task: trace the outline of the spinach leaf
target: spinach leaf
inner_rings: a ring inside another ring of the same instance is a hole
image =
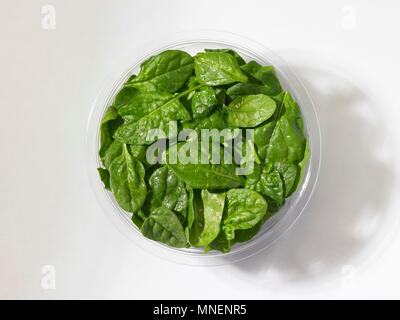
[[[260,84],[250,83],[238,83],[234,85],[227,89],[226,93],[231,100],[233,100],[238,97],[240,96],[253,95],[262,94],[266,95],[270,95],[274,94],[269,88],[265,86]]]
[[[107,149],[111,144],[113,140],[112,134],[115,129],[120,123],[120,121],[118,121],[119,116],[115,109],[113,107],[109,107],[105,113],[101,121],[100,128],[100,145],[99,154],[100,158],[103,158]]]
[[[172,96],[171,94],[159,92],[144,92],[137,95],[134,100],[131,101],[130,104],[120,108],[117,112],[124,118],[125,123],[118,128],[114,135],[115,139],[122,142],[132,144],[149,144],[155,141],[155,139],[147,139],[147,134],[150,129],[160,129],[168,134],[168,124],[170,121],[183,120],[190,120],[191,117],[189,113],[182,104],[177,97]]]
[[[308,163],[310,158],[311,152],[310,144],[309,144],[307,140],[306,145],[304,156],[303,158],[299,164],[301,171],[301,172],[300,176],[303,177]]]
[[[225,163],[215,164],[211,163],[205,164],[202,163],[202,157],[211,156],[206,154],[199,145],[198,158],[195,163],[181,163],[178,156],[177,163],[172,163],[167,161],[166,165],[173,170],[177,177],[185,182],[186,184],[195,189],[211,189],[213,190],[239,187],[244,185],[244,177],[236,175],[236,166],[233,164],[223,164]],[[182,142],[184,143],[179,143],[177,147],[178,151],[182,148],[186,148],[190,142]],[[167,153],[167,159],[169,159],[169,153]],[[223,159],[221,150],[221,159]]]
[[[216,111],[208,117],[207,118],[199,119],[194,120],[196,121],[184,123],[183,128],[194,129],[198,130],[203,129],[215,129],[222,130],[226,128],[226,123],[224,115],[221,111]]]
[[[240,69],[238,62],[231,54],[224,52],[207,52],[203,53],[198,53],[194,59],[194,68],[196,75],[200,82],[209,85],[214,86],[228,84],[236,82],[247,82],[247,77]]]
[[[264,160],[266,156],[268,145],[274,129],[276,124],[276,121],[272,121],[266,123],[259,126],[254,129],[254,144],[256,145],[258,154],[261,159]]]
[[[124,210],[135,213],[142,207],[146,197],[146,184],[144,178],[145,174],[145,170],[141,162],[131,156],[125,143],[122,148],[122,154],[114,159],[109,167],[110,179],[110,187],[117,202]]]
[[[187,224],[187,228],[190,230],[192,227],[195,217],[195,211],[196,209],[194,195],[194,191],[192,187],[186,186],[186,187],[188,194],[188,205]]]
[[[273,165],[280,174],[284,183],[284,187],[285,191],[284,195],[287,197],[291,195],[294,191],[295,189],[295,185],[296,185],[298,181],[299,171],[299,166],[296,164],[290,163],[283,161],[279,162],[277,162]]]
[[[112,106],[117,110],[121,107],[129,103],[139,92],[137,89],[128,87],[123,87],[117,94],[115,98]]]
[[[176,176],[172,170],[165,166],[159,168],[150,176],[149,180],[149,184],[153,191],[152,193],[151,206],[152,210],[162,206],[175,212],[179,213],[185,217],[187,213],[188,199],[185,184],[180,180]]]
[[[129,150],[131,155],[135,158],[141,161],[145,168],[146,169],[150,167],[151,166],[148,162],[146,156],[146,154],[147,146],[143,145],[129,145]]]
[[[197,235],[191,240],[191,244],[198,247],[202,247],[207,245],[213,241],[218,235],[220,231],[220,225],[224,209],[225,197],[225,193],[211,193],[206,190],[202,190],[201,195],[203,206],[203,210],[195,211],[195,226],[194,231]]]
[[[226,89],[222,87],[216,87],[215,90],[216,97],[218,102],[219,106],[223,106],[225,105],[226,93]]]
[[[219,189],[223,189],[244,186],[244,178],[235,174],[235,165],[221,164],[167,164],[174,171],[176,175],[192,188],[201,189],[210,189],[214,190]]]
[[[298,177],[296,186],[294,188],[293,192],[297,190],[300,184],[301,180],[305,178],[305,172],[307,168],[307,166],[309,162],[311,150],[311,149],[309,144],[307,140],[304,156],[303,158],[300,162],[299,165],[300,171]]]
[[[235,237],[235,230],[243,230],[252,228],[264,217],[267,211],[267,203],[263,197],[258,193],[249,189],[230,189],[227,193],[227,213],[223,220],[223,224],[222,229],[224,230],[227,240],[233,240]]]
[[[181,248],[186,246],[187,242],[184,230],[182,225],[177,216],[170,210],[163,207],[161,207],[154,210],[146,219],[141,227],[141,231],[143,235],[150,239],[164,243],[170,246]]]
[[[97,169],[101,180],[102,180],[103,183],[105,188],[106,189],[110,191],[110,175],[107,169],[101,168],[99,168]]]
[[[271,164],[267,165],[256,165],[254,170],[252,174],[247,177],[245,187],[249,189],[254,190],[266,198],[275,201],[278,205],[282,205],[285,196],[284,191],[284,185],[280,175],[279,171],[274,168]]]
[[[266,158],[267,162],[279,162],[284,160],[290,163],[298,163],[303,159],[306,141],[303,131],[303,124],[300,109],[289,93],[287,93],[284,105],[284,113],[276,123],[274,130],[270,139],[266,154]]]
[[[245,61],[235,50],[231,49],[205,49],[206,52],[224,52],[232,55],[237,61],[240,67],[246,63]]]
[[[198,91],[194,93],[191,102],[191,107],[194,120],[195,119],[204,118],[210,115],[215,107],[219,104],[218,103],[213,87],[205,86]]]
[[[212,249],[220,251],[224,253],[226,253],[230,251],[235,241],[236,240],[228,240],[224,231],[222,230],[221,230],[215,240],[209,244],[206,248],[208,247]]]
[[[123,145],[121,142],[117,141],[114,140],[105,152],[104,156],[102,159],[102,161],[106,169],[107,168],[109,170],[111,164],[114,159],[122,154],[123,146]]]
[[[242,96],[237,98],[228,105],[230,106],[225,106],[224,109],[227,114],[227,122],[228,126],[233,127],[254,127],[265,121],[271,117],[274,113],[276,106],[275,101],[267,96],[261,94],[257,95]]]
[[[134,78],[124,85],[127,87],[133,87],[143,91],[165,91],[171,93],[173,93],[180,89],[191,75],[193,70],[193,59],[190,55],[183,51],[177,50],[168,50],[150,58],[142,63],[140,73]]]
[[[255,61],[251,61],[241,67],[242,71],[248,76],[257,80],[263,84],[269,91],[268,95],[276,95],[282,91],[282,88],[280,82],[275,73],[274,66],[262,66]]]

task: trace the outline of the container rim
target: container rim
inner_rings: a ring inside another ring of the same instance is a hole
[[[314,191],[319,172],[321,160],[321,133],[317,114],[311,96],[304,85],[290,68],[286,62],[262,44],[243,36],[223,31],[207,30],[200,30],[174,34],[161,37],[141,46],[141,50],[132,52],[124,58],[108,77],[96,98],[89,113],[86,136],[86,157],[87,171],[92,189],[105,214],[118,230],[139,247],[148,252],[170,261],[183,264],[211,266],[228,264],[244,260],[269,248],[279,239],[288,232],[304,211]],[[116,203],[109,192],[105,190],[96,170],[101,166],[98,154],[100,122],[105,110],[111,103],[116,93],[121,87],[123,82],[138,68],[140,64],[150,56],[162,51],[174,48],[178,49],[200,51],[195,48],[212,47],[231,48],[248,57],[264,63],[274,65],[278,76],[286,90],[290,91],[300,106],[311,151],[311,156],[302,181],[297,191],[288,198],[285,205],[273,216],[266,223],[256,236],[247,242],[235,245],[229,253],[222,253],[215,251],[205,253],[195,249],[182,249],[172,248],[144,237],[126,214]]]

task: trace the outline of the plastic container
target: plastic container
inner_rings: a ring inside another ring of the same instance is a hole
[[[193,265],[218,265],[236,262],[247,258],[268,248],[290,229],[304,210],[313,192],[317,179],[320,165],[321,143],[319,123],[312,101],[305,87],[293,73],[285,62],[263,45],[243,37],[230,33],[211,31],[200,31],[187,34],[179,34],[159,40],[141,48],[127,56],[118,67],[114,70],[93,104],[89,118],[87,134],[87,165],[90,181],[99,202],[107,215],[120,231],[124,234],[134,243],[146,251],[174,262]],[[138,73],[140,64],[150,56],[168,49],[181,49],[193,55],[207,48],[231,48],[235,50],[247,60],[253,59],[264,65],[273,64],[284,89],[290,91],[299,104],[304,118],[305,128],[311,148],[311,157],[303,179],[296,193],[292,194],[286,201],[285,205],[271,218],[264,225],[258,234],[248,242],[235,245],[229,253],[222,253],[215,251],[205,253],[200,249],[193,248],[187,249],[172,248],[144,237],[126,214],[115,201],[112,194],[105,190],[96,170],[100,165],[100,160],[98,156],[100,121],[106,108],[112,104],[114,97],[131,74]]]

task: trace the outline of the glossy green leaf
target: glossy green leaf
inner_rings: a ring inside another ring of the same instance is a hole
[[[249,189],[230,189],[227,193],[227,213],[223,220],[223,229],[228,240],[233,240],[235,237],[235,230],[243,230],[252,228],[264,217],[267,211],[267,201],[258,193]]]
[[[300,110],[297,104],[293,99],[290,94],[287,94],[284,104],[284,112],[276,123],[274,130],[270,139],[266,154],[266,158],[268,162],[275,162],[286,161],[290,163],[298,163],[303,159],[306,142],[303,130],[303,122]]]
[[[192,122],[188,122],[183,125],[184,128],[201,130],[199,129],[215,129],[222,130],[226,128],[227,127],[224,115],[221,111],[216,111],[208,117],[201,119],[197,119]]]
[[[272,121],[266,123],[259,126],[254,129],[254,143],[257,148],[257,152],[260,158],[264,160],[266,156],[267,150],[272,133],[275,127],[276,121]]]
[[[225,199],[225,193],[211,193],[206,190],[202,190],[201,195],[203,206],[202,212],[195,212],[195,228],[196,236],[192,243],[192,245],[199,247],[205,246],[212,242],[218,235],[220,231],[220,225],[224,209]]]
[[[186,217],[188,202],[188,198],[185,185],[181,180],[179,180],[172,170],[165,166],[159,168],[150,176],[149,180],[149,184],[152,189],[152,193],[151,206],[152,210],[162,206],[173,211],[181,214]]]
[[[257,80],[263,84],[269,91],[268,95],[276,95],[282,91],[282,88],[279,80],[276,75],[275,70],[273,66],[262,66],[255,61],[251,61],[241,67],[242,71],[251,78]]]
[[[242,96],[237,98],[224,108],[227,114],[227,122],[228,126],[233,127],[254,127],[265,121],[271,117],[275,113],[276,104],[274,100],[267,96],[259,94],[261,95],[256,95]]]
[[[201,163],[202,154],[204,154],[204,150],[200,150],[200,147],[198,153],[198,158],[195,163],[181,163],[178,158],[176,163],[168,163],[167,159],[167,166],[171,168],[178,177],[191,187],[197,189],[223,189],[239,187],[244,185],[244,177],[236,174],[236,166],[233,164],[223,164],[225,163],[215,164],[211,163],[205,164]],[[178,146],[178,150],[188,144],[186,143],[180,143]],[[221,155],[221,159],[223,159]]]
[[[273,94],[271,90],[267,87],[263,85],[259,84],[251,83],[238,83],[234,85],[227,89],[226,93],[231,100],[233,100],[240,96],[253,95],[262,94],[267,95],[271,95]]]
[[[134,88],[124,87],[116,94],[113,104],[113,107],[117,110],[121,107],[125,105],[131,103],[129,102],[135,98],[135,97],[139,92],[138,90]]]
[[[102,168],[98,168],[97,170],[99,174],[100,178],[102,181],[104,185],[105,189],[110,190],[110,175],[107,169]]]
[[[145,175],[145,170],[141,162],[130,155],[126,145],[123,145],[122,150],[122,154],[114,159],[109,167],[110,179],[110,187],[117,202],[124,210],[135,213],[141,208],[145,200],[147,192],[146,189],[146,184],[144,179]]]
[[[192,118],[189,113],[178,99],[170,94],[158,92],[145,92],[137,95],[129,104],[122,107],[117,112],[124,118],[125,123],[117,129],[114,135],[115,139],[122,142],[132,144],[149,144],[155,141],[153,139],[147,139],[149,129],[161,129],[168,135],[168,123],[171,121],[184,120],[188,121]]]
[[[246,63],[245,61],[235,50],[231,49],[205,49],[206,52],[224,52],[232,55],[237,61],[240,67]]]
[[[143,224],[141,228],[143,235],[150,239],[164,243],[170,246],[181,248],[186,246],[187,242],[184,230],[182,225],[177,216],[170,210],[163,207],[161,207],[154,210],[146,219]]]
[[[168,50],[150,58],[143,63],[142,63],[140,72],[135,78],[130,80],[125,86],[137,88],[142,91],[165,91],[171,93],[175,92],[182,87],[192,74],[193,68],[193,58],[185,52],[178,50]]]
[[[117,141],[113,141],[106,151],[103,158],[102,159],[103,165],[104,163],[105,168],[109,169],[111,164],[114,159],[122,154],[123,145],[121,142]]]
[[[285,196],[284,189],[284,185],[280,175],[279,171],[275,169],[272,165],[256,165],[254,170],[252,174],[247,177],[245,187],[252,190],[256,191],[267,199],[271,199],[277,203],[278,205],[282,205]]]
[[[196,75],[200,82],[209,85],[214,86],[228,84],[236,82],[247,82],[247,77],[241,70],[237,61],[231,54],[224,52],[206,52],[204,53],[198,53],[194,59],[194,67]]]
[[[106,151],[113,141],[114,140],[112,136],[114,131],[116,128],[121,122],[118,118],[119,118],[117,111],[112,107],[109,107],[105,113],[101,121],[100,128],[100,145],[99,154],[100,158],[104,157]]]
[[[212,113],[214,108],[218,106],[218,102],[215,94],[214,89],[208,86],[205,86],[198,91],[194,93],[191,102],[191,107],[194,120],[195,119],[204,118],[208,116]]]

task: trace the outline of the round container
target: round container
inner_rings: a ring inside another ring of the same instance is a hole
[[[263,45],[248,39],[231,33],[211,31],[200,31],[187,34],[177,34],[172,39],[168,37],[143,47],[128,55],[120,65],[114,70],[93,104],[89,117],[87,133],[87,165],[90,181],[99,202],[107,215],[120,231],[124,234],[134,243],[146,251],[174,262],[193,265],[218,265],[236,262],[247,258],[268,248],[282,236],[296,221],[304,210],[313,192],[317,179],[320,165],[321,145],[319,122],[311,99],[305,87],[293,73],[285,62]],[[112,193],[105,190],[96,170],[101,164],[98,154],[100,122],[107,107],[111,105],[117,92],[121,89],[122,85],[131,75],[139,72],[140,64],[149,57],[168,49],[180,49],[194,55],[206,48],[231,48],[238,52],[246,61],[255,60],[263,65],[273,65],[284,89],[290,92],[297,101],[301,109],[304,120],[306,134],[311,148],[311,157],[300,186],[297,191],[287,199],[284,206],[272,217],[265,223],[259,233],[248,242],[234,245],[230,253],[221,253],[217,251],[211,251],[205,254],[201,249],[193,248],[185,249],[173,248],[158,242],[153,241],[143,236],[127,215],[119,206],[114,199]]]

